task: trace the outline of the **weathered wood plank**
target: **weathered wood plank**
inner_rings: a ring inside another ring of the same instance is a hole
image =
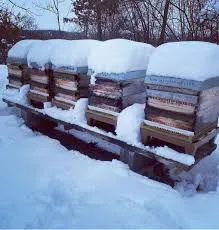
[[[196,106],[183,102],[169,100],[152,97],[149,97],[147,100],[147,105],[150,105],[148,106],[160,109],[174,112],[178,113],[187,114],[194,114],[196,109]]]
[[[57,93],[56,92],[55,97],[59,97],[70,101],[76,102],[79,98],[79,96],[77,95],[70,95],[61,93]]]
[[[32,81],[37,82],[43,84],[48,84],[49,82],[49,77],[45,75],[37,76],[39,75],[32,75],[30,76],[31,80]]]
[[[55,79],[55,83],[56,87],[57,87],[69,90],[77,91],[78,89],[78,82],[76,81],[71,80],[59,79]]]
[[[34,93],[30,91],[28,93],[28,99],[31,100],[43,103],[46,102],[50,101],[51,100],[49,96],[45,96],[41,94]]]
[[[198,101],[198,96],[196,96],[185,94],[170,92],[166,91],[162,91],[156,90],[146,89],[146,93],[147,97],[152,97],[164,99],[174,101],[176,101],[188,103],[195,105],[197,105]]]
[[[60,108],[64,110],[69,110],[70,108],[74,108],[75,105],[71,103],[69,103],[65,101],[55,98],[52,99],[52,104],[56,106],[58,108]]]
[[[151,85],[168,86],[181,89],[187,89],[196,91],[200,91],[202,86],[202,82],[193,80],[189,80],[185,79],[172,77],[158,76],[150,75],[152,76],[147,76],[145,79],[145,83]]]
[[[140,93],[145,92],[145,89],[144,78],[135,78],[137,79],[133,79],[123,82],[121,82],[122,96],[125,97],[130,95],[134,95]]]
[[[183,114],[177,114],[173,112],[161,110],[156,108],[153,108],[148,106],[145,110],[146,117],[146,121],[147,120],[159,123],[173,127],[190,131],[194,131],[194,127],[195,117],[191,115]]]
[[[88,100],[88,104],[92,106],[95,106],[100,108],[107,109],[117,112],[120,112],[122,107],[122,103],[120,99],[119,100],[115,99],[107,98],[96,96],[90,95],[92,96],[89,96]]]

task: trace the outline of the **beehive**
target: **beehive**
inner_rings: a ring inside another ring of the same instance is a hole
[[[219,52],[217,45],[201,42],[183,42],[181,43],[173,43],[164,45],[157,49],[149,64],[149,70],[145,80],[146,88],[146,94],[145,123],[150,126],[156,126],[172,131],[178,129],[181,133],[186,132],[192,135],[197,135],[208,131],[217,126],[217,122],[219,113],[219,72],[217,56]],[[169,58],[165,57],[168,52]]]
[[[74,70],[75,71],[65,68],[58,68],[53,71],[54,83],[54,93],[53,104],[60,108],[64,109],[68,109],[72,107],[74,107],[76,101],[81,98],[87,98],[88,96],[88,91],[90,79],[87,75],[87,68],[78,68]]]
[[[105,113],[109,113],[114,112],[119,113],[125,108],[135,103],[144,103],[145,97],[144,79],[145,77],[149,58],[154,48],[154,47],[148,44],[122,39],[116,39],[103,42],[102,44],[92,51],[88,59],[90,71],[94,73],[95,83],[90,86],[89,109],[96,110],[104,110]]]
[[[8,78],[9,84],[8,82],[7,88],[13,88],[20,89],[23,85],[28,84],[29,84],[30,77],[27,64],[27,56],[28,52],[32,45],[33,45],[39,42],[39,40],[24,40],[17,42],[9,51],[7,60],[8,74]]]
[[[107,111],[120,112],[125,108],[135,103],[144,103],[145,97],[145,93],[144,80],[146,72],[144,71],[135,71],[122,74],[121,79],[118,74],[113,74],[104,75],[104,73],[97,75],[95,85],[91,85],[90,87],[89,106],[96,107]],[[114,78],[115,75],[118,77]]]

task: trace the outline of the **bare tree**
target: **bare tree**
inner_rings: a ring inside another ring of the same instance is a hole
[[[44,4],[39,4],[35,2],[35,6],[41,9],[49,12],[55,15],[57,20],[58,30],[61,31],[61,20],[60,5],[66,2],[64,1],[66,0],[50,0]]]

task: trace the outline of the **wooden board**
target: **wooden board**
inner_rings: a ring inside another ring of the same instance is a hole
[[[86,112],[86,117],[88,121],[89,124],[89,120],[99,121],[103,123],[109,124],[110,125],[114,125],[112,126],[116,127],[117,121],[117,117],[116,117],[111,114],[102,113],[97,111],[89,110],[89,108]]]
[[[78,89],[78,82],[76,81],[71,80],[59,79],[55,79],[55,85],[56,87],[68,90],[77,91]]]
[[[183,114],[179,114],[169,111],[167,111],[147,106],[145,110],[145,116],[146,120],[152,121],[155,122],[169,126],[189,131],[194,131],[194,127],[195,117],[191,115]]]
[[[11,76],[16,76],[20,78],[22,77],[22,70],[18,68],[8,68],[8,72],[9,76],[13,75]]]
[[[206,144],[211,143],[209,144],[213,143],[218,133],[219,129],[219,128],[216,127],[212,129],[208,130],[209,131],[192,137],[183,135],[178,133],[178,134],[171,132],[162,130],[156,127],[152,127],[145,124],[142,124],[141,128],[141,132],[142,142],[146,145],[148,145],[151,139],[151,138],[155,138],[159,140],[161,140],[167,143],[172,144],[171,147],[176,146],[184,147],[185,153],[194,155],[194,156],[198,153],[198,149]]]
[[[95,96],[91,95],[88,99],[88,103],[89,105],[97,107],[108,110],[111,110],[115,112],[120,112],[122,108],[122,104],[121,99],[114,99],[102,97]]]
[[[52,101],[51,100],[49,96],[45,96],[41,94],[34,93],[30,91],[28,93],[28,99],[31,100],[38,102],[42,102],[41,103]]]
[[[43,84],[48,84],[49,82],[49,77],[46,75],[41,75],[31,74],[30,79],[32,80],[30,81],[37,82]]]
[[[90,82],[90,77],[84,74],[76,74],[60,72],[55,71],[53,74],[55,80],[56,80],[60,79],[58,80],[68,81],[77,82],[77,87],[88,87]]]
[[[66,101],[56,99],[58,98],[53,98],[52,100],[52,104],[56,106],[58,108],[60,108],[64,110],[69,110],[70,108],[74,108],[75,105],[71,103],[66,102]]]
[[[128,144],[114,137],[111,137],[103,133],[98,132],[92,129],[80,126],[76,124],[71,124],[62,120],[53,118],[47,115],[40,111],[35,109],[31,106],[21,104],[13,102],[7,99],[2,98],[4,102],[11,106],[14,106],[20,109],[33,114],[39,116],[44,119],[48,119],[49,121],[53,121],[60,125],[63,125],[68,130],[72,129],[86,133],[93,136],[110,143],[113,144],[117,145],[122,148],[140,155],[148,157],[149,159],[153,159],[161,163],[165,162],[168,164],[173,164],[182,170],[189,170],[202,159],[208,155],[209,155],[215,150],[216,146],[207,149],[201,150],[202,154],[197,154],[195,157],[196,162],[193,166],[189,166],[189,167],[183,164],[170,159],[165,158],[158,155],[157,155],[149,150],[134,146]]]
[[[165,86],[171,87],[177,89],[185,89],[197,92],[199,92],[202,88],[203,83],[199,81],[183,79],[181,78],[172,77],[158,76],[152,75],[146,77],[145,80],[146,85],[155,85],[162,86],[167,87]]]

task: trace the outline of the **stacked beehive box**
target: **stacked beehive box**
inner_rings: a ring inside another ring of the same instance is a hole
[[[52,51],[57,45],[63,41],[61,40],[46,40],[31,47],[30,51],[29,49],[27,60],[28,58],[28,63],[31,81],[30,82],[30,90],[28,94],[28,97],[32,105],[39,108],[43,108],[44,103],[47,102],[51,102],[52,98],[54,94],[54,85],[53,78],[52,65],[50,60]]]
[[[163,45],[157,48],[150,61],[147,76],[145,80],[146,88],[145,128],[148,136],[157,138],[173,144],[186,146],[186,141],[192,143],[196,142],[217,128],[217,123],[219,112],[219,50],[217,45],[201,42],[184,42],[180,43],[171,43]],[[194,152],[193,146],[188,145],[187,152]],[[182,139],[185,142],[181,143]],[[172,139],[170,133],[172,133]]]
[[[36,43],[40,41],[36,40],[22,40],[14,45],[9,51],[8,56],[7,62],[8,72],[8,78],[9,84],[8,82],[7,88],[11,88],[18,89],[24,85],[29,83],[30,77],[27,64],[27,54],[32,45],[36,44]]]
[[[147,63],[152,52],[153,48],[151,45],[122,39],[117,39],[104,42],[96,49],[91,54],[89,58],[89,69],[93,74],[92,78],[96,82],[90,85],[89,108],[87,112],[87,116],[89,120],[98,120],[102,122],[107,119],[102,119],[101,116],[109,117],[109,115],[116,116],[125,108],[135,103],[144,103],[145,93],[144,80],[146,73]],[[108,118],[108,122],[112,124],[116,124],[116,120],[112,117],[111,122]]]
[[[88,70],[87,57],[89,52],[92,47],[100,43],[99,41],[91,40],[75,40],[73,41],[68,41],[61,44],[56,48],[51,56],[51,61],[53,66],[54,88],[54,93],[53,104],[58,107],[64,109],[68,109],[74,106],[76,101],[81,98],[88,98],[90,78],[87,75]]]

